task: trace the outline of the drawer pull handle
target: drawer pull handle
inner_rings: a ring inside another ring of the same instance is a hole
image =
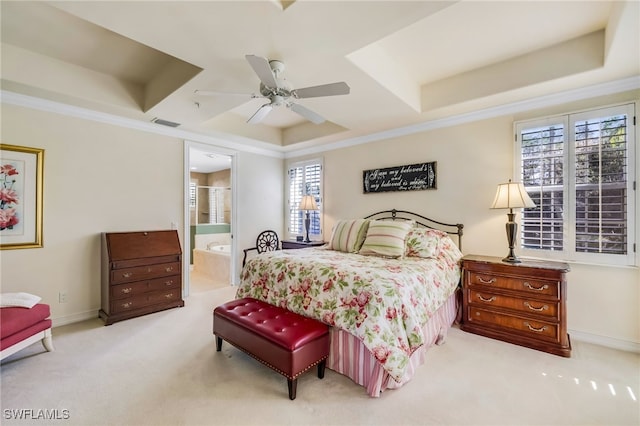
[[[539,287],[535,287],[530,284],[530,283],[526,281],[522,284],[525,286],[529,289],[531,290],[538,291],[543,291],[547,289],[548,289],[548,285],[546,285],[546,284]]]
[[[126,272],[122,274],[122,277],[125,278],[129,278],[134,275],[133,274],[132,272]]]
[[[527,322],[525,322],[524,325],[526,325],[529,329],[529,330],[540,333],[540,332],[544,332],[546,330],[547,326],[542,326],[541,328],[537,328],[533,327]]]
[[[480,300],[484,302],[492,302],[496,300],[496,298],[497,297],[493,296],[489,298],[485,298],[481,295],[479,294],[477,295]]]
[[[528,302],[524,302],[524,305],[531,310],[540,312],[546,310],[548,310],[548,305],[544,305],[541,307],[537,308],[533,306]]]
[[[498,280],[494,277],[488,280],[482,279],[484,278],[479,276],[477,277],[480,282],[484,284],[492,284]]]
[[[165,298],[168,299],[172,298],[173,297],[173,293],[168,293],[170,294],[165,294]]]
[[[166,281],[165,284],[167,286],[171,286],[173,284],[173,280],[168,280],[170,281]]]
[[[121,304],[122,308],[127,309],[131,307],[132,306],[132,302],[126,302],[126,303]]]
[[[123,288],[121,291],[122,293],[127,294],[131,292],[132,290],[132,288]]]
[[[170,272],[173,271],[173,267],[166,267],[165,270],[166,272]]]

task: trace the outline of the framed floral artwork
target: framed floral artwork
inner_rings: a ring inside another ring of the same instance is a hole
[[[0,144],[0,249],[42,248],[43,196],[43,167],[44,153],[43,149]]]

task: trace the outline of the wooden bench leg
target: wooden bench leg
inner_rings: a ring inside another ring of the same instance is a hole
[[[222,343],[223,339],[221,337],[217,336],[216,337],[216,351],[219,352],[220,352],[222,347]]]
[[[50,352],[54,351],[54,347],[52,342],[52,338],[51,329],[46,329],[48,330],[44,330],[44,336],[42,340],[42,343],[45,349]]]
[[[289,396],[290,400],[294,400],[296,397],[297,383],[297,379],[288,379],[288,384]]]
[[[326,359],[323,359],[318,365],[317,370],[318,378],[322,379],[324,378],[326,363]]]

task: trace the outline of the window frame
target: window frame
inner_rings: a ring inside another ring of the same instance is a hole
[[[292,200],[300,199],[305,193],[302,191],[296,194],[291,194],[291,177],[290,173],[292,169],[318,165],[320,169],[318,185],[319,189],[319,194],[315,194],[318,208],[317,213],[313,214],[313,218],[319,220],[319,233],[309,232],[309,237],[311,241],[323,240],[323,191],[324,169],[323,158],[315,158],[311,159],[291,162],[286,164],[285,194],[285,239],[293,239],[297,236],[306,234],[303,222],[300,232],[294,232],[291,219],[292,215],[291,208]],[[297,210],[297,205],[294,205],[292,209]]]
[[[562,124],[564,129],[563,166],[563,246],[562,250],[550,250],[527,248],[523,247],[521,236],[523,212],[519,211],[518,222],[521,226],[518,237],[518,245],[522,256],[526,257],[594,264],[621,266],[638,266],[637,243],[637,198],[636,183],[637,179],[636,148],[638,143],[635,116],[636,102],[594,108],[537,119],[518,121],[514,122],[515,145],[513,180],[522,181],[522,133],[524,129],[549,126],[553,124]],[[585,120],[623,114],[627,115],[626,190],[627,198],[626,202],[627,254],[610,254],[576,251],[576,245],[576,217],[577,201],[576,192],[577,188],[576,175],[576,140],[575,123]]]

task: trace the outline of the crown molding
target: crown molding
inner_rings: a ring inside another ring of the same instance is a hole
[[[3,90],[0,93],[0,100],[2,104],[7,104],[59,114],[136,130],[197,142],[237,151],[249,152],[272,157],[283,158],[283,153],[266,143],[235,135],[223,134],[212,135],[182,130],[177,128],[169,127],[150,122],[128,118],[62,103]]]
[[[202,143],[236,151],[248,152],[278,158],[291,158],[324,152],[408,135],[467,123],[480,120],[582,100],[605,95],[619,93],[640,88],[640,76],[631,77],[556,93],[525,100],[505,104],[447,117],[425,121],[420,123],[347,139],[323,145],[286,151],[281,147],[275,147],[260,141],[229,134],[205,134],[168,127],[149,122],[122,117],[112,114],[105,113],[4,90],[0,91],[0,103],[15,105],[108,124]]]
[[[497,117],[586,99],[633,90],[640,88],[640,75],[627,78],[565,91],[516,102],[509,103],[443,118],[431,120],[416,124],[344,140],[324,145],[290,151],[285,154],[285,158],[290,158],[320,153],[337,149],[345,148],[381,140],[395,138],[421,132],[463,124],[475,121]]]

